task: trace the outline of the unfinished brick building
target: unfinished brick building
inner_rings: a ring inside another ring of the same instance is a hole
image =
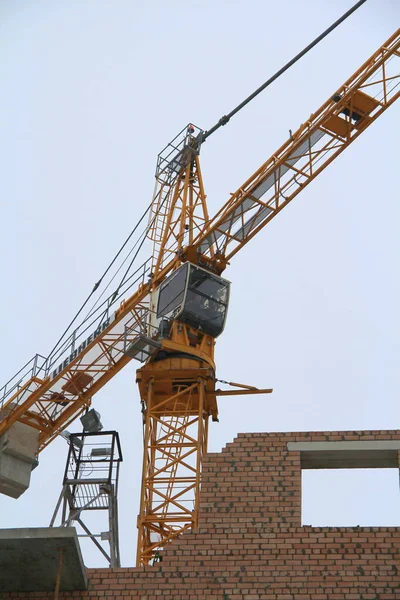
[[[204,462],[201,496],[201,517],[199,530],[185,535],[171,543],[164,551],[163,561],[156,566],[147,568],[87,569],[87,590],[60,592],[59,598],[111,598],[116,599],[139,598],[146,600],[161,598],[203,600],[208,599],[229,600],[392,600],[400,599],[400,527],[354,527],[316,528],[301,525],[301,470],[305,468],[399,468],[400,431],[361,431],[355,432],[283,433],[256,433],[240,434],[219,453],[208,454]],[[49,599],[54,597],[54,591],[23,592],[15,589],[1,594],[1,598]],[[64,568],[61,579],[61,589],[68,589],[68,568]]]

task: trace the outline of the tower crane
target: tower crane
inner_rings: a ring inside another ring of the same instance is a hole
[[[137,561],[138,565],[147,565],[167,543],[186,530],[197,527],[202,460],[207,448],[209,418],[218,420],[217,397],[228,395],[272,392],[232,383],[230,389],[219,389],[214,358],[215,339],[223,332],[229,303],[230,282],[221,275],[234,256],[383,113],[400,97],[400,33],[399,29],[318,109],[246,180],[213,217],[209,217],[199,159],[200,149],[210,133],[190,124],[158,155],[155,189],[146,236],[153,242],[153,254],[93,313],[90,321],[85,320],[49,357],[34,356],[0,391],[0,442],[17,430],[18,436],[30,441],[13,453],[27,464],[30,471],[38,453],[44,449],[80,415],[90,407],[94,395],[133,359],[142,362],[137,374],[144,429],[144,444]],[[13,482],[0,473],[0,488],[3,493],[18,497],[30,483]]]

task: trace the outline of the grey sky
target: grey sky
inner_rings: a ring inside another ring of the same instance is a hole
[[[268,0],[168,2],[106,1],[3,0],[0,6],[1,81],[0,115],[1,203],[0,269],[3,285],[1,308],[2,355],[0,383],[7,380],[36,352],[47,354],[151,199],[156,154],[190,121],[207,130],[353,4],[353,0],[272,2]],[[400,289],[397,271],[399,252],[398,151],[400,104],[393,106],[234,259],[224,275],[233,283],[227,328],[217,344],[218,377],[275,389],[271,396],[220,400],[220,423],[211,425],[210,450],[218,450],[240,431],[391,429],[399,427],[399,407]],[[286,139],[289,128],[294,130],[398,28],[400,8],[396,0],[369,0],[356,14],[203,145],[201,160],[211,215]],[[141,465],[141,418],[132,363],[94,399],[106,428],[120,430],[124,452],[120,501],[121,547],[124,566],[134,564],[137,508]],[[0,497],[0,527],[47,526],[59,492],[67,449],[64,440],[57,440],[43,453],[29,491],[18,501]],[[367,496],[358,524],[372,524],[367,512],[375,507],[375,524],[399,524],[396,472],[367,473]],[[305,523],[326,524],[328,517],[319,512],[324,505],[336,524],[348,524],[339,496],[316,497],[329,485],[310,481],[305,486],[313,491],[314,505],[308,496]],[[344,486],[360,494],[362,475],[352,474]],[[90,548],[84,556],[89,566],[103,563]]]

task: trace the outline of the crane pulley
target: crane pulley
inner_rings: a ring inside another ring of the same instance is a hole
[[[159,156],[156,174],[156,187],[150,220],[149,236],[154,245],[154,255],[134,272],[117,295],[112,295],[94,314],[90,323],[84,322],[50,358],[36,356],[0,390],[0,436],[10,435],[14,427],[29,433],[29,448],[19,452],[31,469],[36,455],[85,410],[89,407],[95,394],[134,358],[144,364],[137,372],[144,422],[144,456],[138,544],[138,564],[147,564],[164,545],[183,531],[197,525],[202,456],[206,453],[209,417],[218,420],[217,396],[228,392],[217,389],[214,358],[215,339],[222,332],[228,308],[229,284],[221,275],[232,257],[286,206],[341,153],[399,98],[400,29],[398,30],[238,189],[211,219],[208,214],[199,159],[204,132],[190,124]],[[8,483],[2,486],[2,492],[17,496],[24,490]],[[270,392],[245,386],[242,393]]]

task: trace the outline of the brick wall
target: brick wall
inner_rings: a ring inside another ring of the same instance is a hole
[[[88,591],[60,594],[60,598],[156,599],[195,600],[400,600],[400,528],[390,527],[321,528],[301,527],[301,483],[300,452],[287,451],[287,443],[295,441],[337,441],[400,440],[400,431],[241,434],[220,453],[209,454],[204,461],[200,526],[198,532],[185,534],[166,549],[162,565],[144,570],[133,568],[109,569],[89,569],[88,574],[90,582]],[[43,600],[53,598],[53,594],[12,592],[0,595],[4,598],[33,598]]]

